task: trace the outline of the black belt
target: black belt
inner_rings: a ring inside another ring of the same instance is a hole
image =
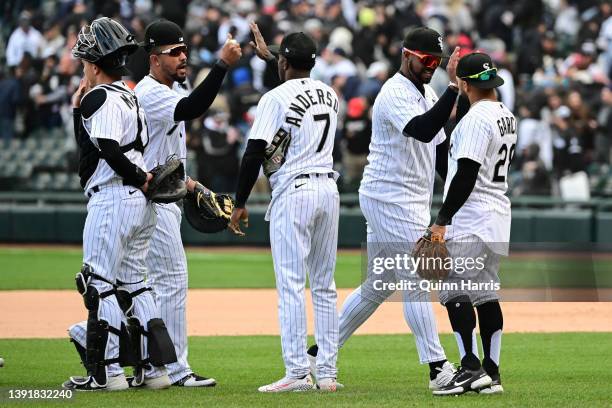
[[[98,193],[100,190],[100,186],[96,185],[91,188],[91,192],[88,192],[87,195],[90,199],[92,196],[92,192],[94,193]],[[125,186],[128,185],[125,180],[122,180],[122,184]]]
[[[303,174],[299,175],[294,179],[304,179],[317,177],[323,177],[327,176],[329,178],[334,178],[334,173],[330,173],[332,172],[328,173],[315,173]]]

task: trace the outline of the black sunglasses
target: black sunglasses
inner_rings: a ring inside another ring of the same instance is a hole
[[[180,45],[157,53],[157,55],[162,55],[160,54],[168,55],[173,57],[177,57],[181,55],[183,52],[187,57],[188,55],[188,49],[186,45]]]

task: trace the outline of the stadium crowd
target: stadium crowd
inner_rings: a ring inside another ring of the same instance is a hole
[[[512,194],[559,195],[559,179],[580,171],[589,174],[591,194],[612,196],[612,182],[608,184],[612,151],[612,7],[608,0],[424,0],[294,0],[286,1],[264,0],[111,0],[8,0],[0,11],[0,137],[3,148],[21,145],[11,140],[56,137],[65,142],[61,147],[67,152],[55,170],[71,172],[75,164],[70,98],[80,82],[81,66],[70,54],[81,26],[102,15],[119,19],[142,42],[146,24],[162,16],[183,26],[189,48],[190,84],[203,80],[229,32],[243,45],[243,60],[229,73],[222,92],[206,115],[189,126],[189,145],[196,157],[199,178],[215,190],[232,192],[241,154],[259,97],[274,84],[273,76],[253,52],[248,22],[255,20],[268,43],[278,43],[285,32],[305,31],[318,41],[320,54],[312,75],[331,85],[343,101],[334,154],[337,168],[342,174],[341,192],[355,192],[366,160],[371,129],[371,106],[384,81],[399,68],[402,37],[411,26],[426,25],[443,33],[448,50],[459,44],[464,54],[479,49],[492,55],[506,84],[500,89],[500,98],[519,118],[519,140],[513,164]],[[131,82],[136,84],[148,71],[148,59],[143,49],[130,58]],[[443,69],[438,69],[431,85],[440,93],[449,82]]]

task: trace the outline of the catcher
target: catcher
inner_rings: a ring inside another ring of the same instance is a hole
[[[146,114],[150,140],[144,152],[144,162],[152,174],[172,174],[169,180],[181,182],[189,190],[188,194],[181,188],[187,219],[207,226],[209,231],[224,229],[232,211],[231,201],[224,201],[225,196],[217,196],[192,179],[185,177],[184,164],[187,155],[185,121],[194,119],[202,115],[215,99],[229,67],[237,63],[241,55],[240,46],[230,38],[219,52],[220,59],[215,63],[207,77],[189,93],[186,86],[188,50],[181,29],[176,24],[166,20],[157,20],[147,26],[143,45],[149,56],[150,72],[134,88],[141,109]],[[146,258],[147,284],[151,286],[162,318],[166,324],[179,361],[167,365],[171,385],[185,387],[210,387],[216,384],[216,379],[194,373],[188,362],[186,319],[186,304],[188,281],[186,256],[181,238],[181,211],[179,206],[168,201],[173,192],[172,184],[163,184],[156,189],[154,179],[148,185],[148,198],[161,204],[156,206],[157,222],[150,243],[149,252]],[[70,329],[71,336],[76,343],[85,343],[78,326]],[[139,378],[130,381],[131,386],[149,386],[149,378],[146,372],[143,381]],[[168,156],[179,158],[167,160]]]

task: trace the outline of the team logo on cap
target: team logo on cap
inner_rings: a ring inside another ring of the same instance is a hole
[[[490,68],[490,64],[487,62],[483,64],[483,68],[486,70],[489,70]]]
[[[179,42],[183,42],[183,37],[179,37]]]
[[[443,50],[443,46],[442,37],[440,36],[439,35],[438,40],[439,46],[441,50],[442,52]]]

